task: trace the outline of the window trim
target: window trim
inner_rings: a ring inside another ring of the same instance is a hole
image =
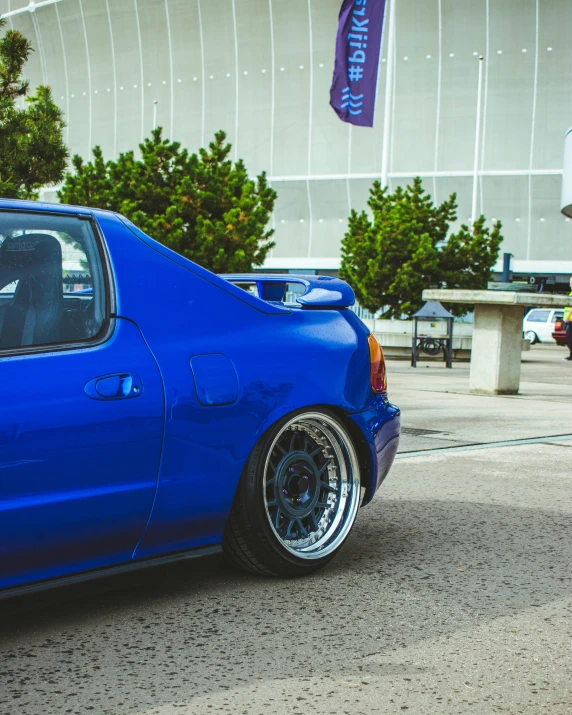
[[[103,344],[109,340],[115,331],[116,319],[116,298],[115,283],[108,248],[99,224],[91,212],[89,214],[80,212],[75,213],[54,211],[47,211],[12,209],[0,209],[0,213],[27,214],[58,216],[62,218],[73,218],[90,222],[102,268],[105,296],[106,313],[100,329],[96,335],[80,341],[31,345],[12,348],[0,348],[0,361],[5,358],[26,355],[49,354],[81,349],[92,348]]]

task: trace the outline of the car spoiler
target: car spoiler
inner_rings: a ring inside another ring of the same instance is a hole
[[[267,302],[284,304],[289,284],[298,284],[303,286],[305,291],[295,296],[295,303],[304,308],[347,308],[355,304],[355,296],[351,287],[341,279],[327,276],[285,274],[221,274],[220,277],[236,285],[255,285],[258,297]]]

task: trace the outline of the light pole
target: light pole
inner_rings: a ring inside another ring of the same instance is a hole
[[[392,109],[394,65],[395,43],[396,7],[396,0],[387,0],[386,10],[388,26],[387,61],[384,114],[384,126],[382,156],[381,181],[382,188],[389,185],[388,178]]]
[[[473,179],[472,204],[471,218],[473,226],[477,217],[477,202],[478,184],[479,162],[479,157],[481,137],[481,107],[483,67],[483,58],[482,54],[479,58],[478,84],[477,101],[476,128]]]

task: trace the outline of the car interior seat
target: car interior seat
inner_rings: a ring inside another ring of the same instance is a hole
[[[18,281],[13,298],[0,312],[0,348],[11,348],[29,345],[54,343],[60,339],[60,328],[63,311],[62,257],[61,245],[55,237],[45,233],[29,233],[19,236],[6,238],[0,246],[0,289],[12,283]]]

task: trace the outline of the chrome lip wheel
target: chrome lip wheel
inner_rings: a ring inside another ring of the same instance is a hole
[[[297,556],[305,559],[320,558],[335,550],[343,541],[353,524],[359,504],[360,480],[358,461],[350,437],[336,420],[323,413],[304,413],[294,418],[284,425],[272,443],[266,460],[263,487],[265,508],[271,528],[283,547]]]

